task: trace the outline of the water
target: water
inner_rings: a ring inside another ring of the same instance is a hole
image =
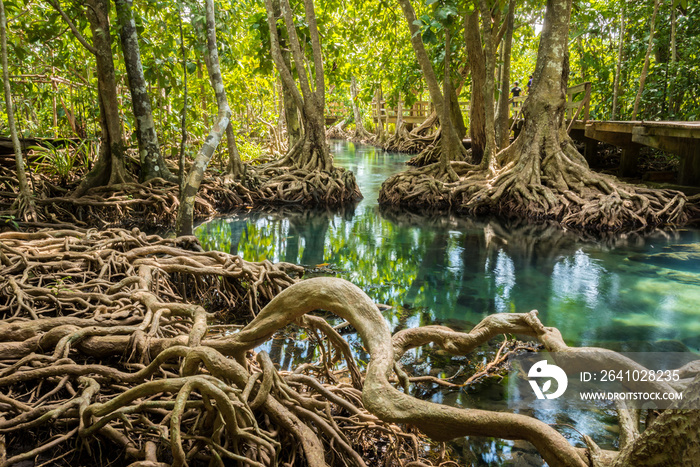
[[[376,201],[380,185],[390,175],[405,168],[406,155],[386,153],[371,147],[344,142],[331,142],[334,163],[352,170],[365,197],[357,206],[342,213],[322,211],[250,212],[208,222],[195,230],[204,247],[239,254],[248,261],[272,260],[305,264],[322,274],[332,271],[356,284],[377,302],[391,306],[383,313],[393,330],[437,323],[466,331],[490,313],[539,311],[542,323],[559,328],[568,345],[576,346],[597,346],[626,351],[700,351],[700,230],[686,229],[643,236],[635,235],[588,242],[555,226],[508,223],[492,219],[473,220],[450,216],[427,217],[381,209]],[[595,433],[599,442],[610,446],[615,434],[607,432],[611,414],[604,408],[597,414],[546,416],[570,424],[589,434]],[[518,443],[483,441],[482,448],[468,447],[482,465],[496,465],[509,457]],[[418,371],[449,365],[445,358],[425,350],[412,353]],[[435,391],[425,395],[435,400],[456,405],[471,405],[475,401],[463,391],[448,393]],[[286,369],[312,351],[305,343],[287,348],[281,366]]]

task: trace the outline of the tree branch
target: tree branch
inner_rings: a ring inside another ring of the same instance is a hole
[[[68,25],[75,36],[78,40],[88,51],[94,55],[97,55],[97,49],[93,46],[88,43],[84,36],[80,33],[75,25],[68,15],[62,10],[59,4],[58,0],[47,0],[57,11],[61,15]]]

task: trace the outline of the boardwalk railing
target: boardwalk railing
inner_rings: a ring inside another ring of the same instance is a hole
[[[570,122],[568,128],[569,132],[573,125],[584,127],[589,118],[591,91],[591,82],[585,82],[567,88],[566,99],[565,119]],[[427,101],[418,101],[411,107],[403,108],[402,112],[404,124],[419,124],[424,122],[434,110],[432,103]],[[378,106],[376,99],[372,104],[372,117],[375,122],[381,117],[382,122],[395,124],[398,116],[398,111],[396,107],[387,108],[384,100],[380,101]],[[513,119],[518,121],[522,105],[528,96],[519,96],[511,99],[515,112]],[[468,118],[469,108],[469,102],[459,102],[460,108],[464,117]]]
[[[434,107],[432,103],[428,101],[416,101],[413,106],[402,108],[402,115],[404,123],[409,124],[422,124],[430,115],[434,111]],[[377,122],[380,116],[382,122],[387,123],[396,124],[398,113],[398,107],[386,108],[386,100],[381,100],[378,107],[376,100],[372,102],[372,115],[373,121]],[[459,102],[463,115],[467,116],[469,109],[469,102]]]
[[[585,82],[577,85],[568,87],[566,94],[566,102],[565,119],[570,122],[566,130],[570,132],[575,121],[579,125],[585,126],[586,122],[590,119],[590,104],[592,87],[591,82]],[[577,100],[580,96],[582,100]]]
[[[345,104],[340,102],[336,102],[332,101],[327,103],[325,111],[325,121],[326,125],[330,125],[335,123],[339,120],[347,117],[351,114],[351,110],[346,108]]]

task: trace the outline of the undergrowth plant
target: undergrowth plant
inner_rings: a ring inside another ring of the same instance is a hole
[[[88,168],[90,157],[90,141],[86,138],[76,147],[68,146],[64,147],[60,147],[47,141],[40,146],[35,145],[28,148],[32,150],[37,161],[37,171],[57,176],[62,184],[68,181],[73,173],[78,170],[84,171]]]

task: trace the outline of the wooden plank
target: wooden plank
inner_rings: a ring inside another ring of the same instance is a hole
[[[686,141],[684,138],[662,135],[649,134],[648,129],[642,126],[638,126],[634,128],[632,136],[632,141],[647,146],[664,151],[679,154],[685,152],[685,147]]]
[[[567,94],[576,94],[585,91],[587,86],[589,86],[592,84],[589,82],[584,82],[577,85],[572,86],[567,88]]]
[[[585,125],[585,137],[597,140],[608,144],[612,144],[618,146],[625,146],[632,143],[632,132],[633,126],[629,125],[619,125],[618,122],[598,122],[590,123]]]
[[[635,127],[634,132],[635,136],[639,135],[639,137],[646,136],[650,136],[664,138],[676,138],[683,139],[700,140],[700,124],[695,124],[695,122],[645,122]]]

